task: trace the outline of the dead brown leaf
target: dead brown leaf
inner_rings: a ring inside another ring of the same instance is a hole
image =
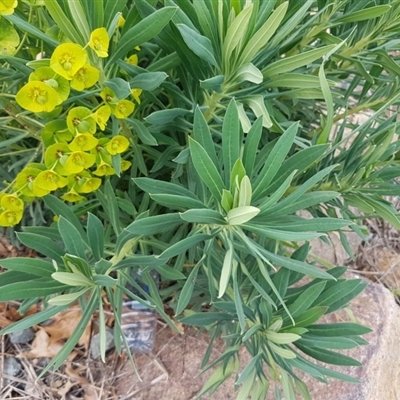
[[[39,327],[31,346],[31,351],[19,354],[18,357],[35,358],[52,358],[59,352],[63,345],[63,343],[58,342],[54,342],[50,340],[50,336],[48,334],[43,328]],[[71,361],[76,357],[78,351],[74,351],[69,355],[68,360]]]
[[[66,374],[73,379],[77,380],[84,391],[84,400],[98,400],[97,392],[96,391],[86,378],[83,377],[79,374],[86,370],[85,366],[81,366],[75,369],[72,367],[71,363],[68,363],[65,370]]]
[[[82,316],[81,309],[75,308],[59,313],[52,319],[52,323],[42,327],[50,336],[50,342],[53,343],[57,342],[61,340],[68,339],[76,328]],[[86,351],[89,347],[91,335],[91,321],[86,328],[82,336],[79,340],[78,344],[84,346]]]
[[[13,304],[7,303],[0,303],[0,327],[4,327],[10,325],[10,324],[19,320],[35,313],[38,311],[38,305],[32,305],[26,313],[22,315],[18,312],[18,306]]]

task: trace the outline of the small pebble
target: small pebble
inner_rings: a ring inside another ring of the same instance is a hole
[[[28,328],[23,330],[22,331],[14,332],[9,335],[11,343],[16,344],[27,344],[32,341],[35,337],[35,332],[32,328]]]
[[[93,359],[97,359],[101,357],[100,348],[100,333],[96,333],[91,339],[90,348],[90,354]],[[110,329],[106,329],[106,351],[107,351],[114,347],[114,338],[113,331]]]

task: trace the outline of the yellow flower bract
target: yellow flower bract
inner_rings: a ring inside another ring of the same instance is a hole
[[[40,112],[51,112],[59,103],[59,94],[50,86],[40,81],[33,81],[29,82],[19,90],[16,96],[16,100],[19,105],[25,109],[29,111],[37,113]]]
[[[98,80],[100,75],[100,71],[96,68],[86,63],[82,68],[81,67],[73,77],[71,81],[71,87],[76,90],[81,91],[94,85]]]
[[[80,45],[72,43],[64,43],[56,47],[53,53],[50,60],[50,66],[55,72],[63,77],[68,80],[72,80],[75,74],[86,64],[87,56],[86,52]]]
[[[98,28],[93,31],[90,36],[89,45],[96,53],[99,57],[108,57],[109,37],[109,36],[106,29],[104,28]]]
[[[16,0],[0,0],[0,15],[9,15],[13,14],[14,10],[17,6],[18,5],[18,1]]]

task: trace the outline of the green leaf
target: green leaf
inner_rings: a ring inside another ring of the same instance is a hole
[[[129,232],[138,236],[143,235],[151,235],[159,233],[173,229],[178,225],[182,223],[182,220],[179,213],[173,213],[169,214],[165,214],[138,219],[129,225],[125,230]]]
[[[190,302],[196,281],[199,269],[202,263],[204,255],[199,262],[195,266],[190,273],[179,295],[178,302],[175,311],[175,316],[181,314],[186,307]]]
[[[296,341],[295,346],[305,353],[316,359],[325,363],[337,365],[350,366],[361,366],[362,364],[358,361],[350,357],[337,353],[325,349],[315,348],[311,348],[306,346],[300,345]]]
[[[70,293],[57,296],[52,298],[48,300],[48,303],[55,306],[61,306],[68,305],[75,301],[89,290],[88,288],[84,288],[77,292]]]
[[[152,146],[156,146],[158,145],[157,141],[144,124],[140,121],[136,119],[131,118],[127,118],[126,121],[132,126],[134,131],[142,142],[143,144]]]
[[[192,111],[186,109],[180,108],[174,108],[172,109],[167,109],[163,110],[155,111],[146,117],[145,116],[145,121],[153,125],[160,125],[167,124],[175,120],[176,118],[192,114]]]
[[[267,108],[266,108],[264,103],[264,99],[262,95],[254,95],[248,97],[244,99],[244,101],[252,110],[257,118],[262,116],[262,122],[264,127],[269,128],[273,125],[269,114]]]
[[[176,269],[166,265],[162,265],[164,266],[155,267],[156,271],[164,278],[165,278],[169,280],[177,280],[186,279],[186,277],[183,273]]]
[[[318,48],[302,53],[296,55],[283,58],[270,64],[262,70],[264,77],[272,77],[276,75],[287,73],[311,63],[317,59],[322,57],[335,47],[335,45],[331,45]]]
[[[56,24],[65,35],[72,41],[84,47],[88,38],[86,38],[81,34],[85,32],[79,32],[71,22],[71,20],[64,12],[58,1],[54,0],[44,0],[44,3],[48,12],[49,12]]]
[[[87,242],[87,237],[85,232],[79,219],[74,212],[72,208],[63,201],[56,197],[52,195],[48,195],[44,197],[44,201],[47,207],[57,216],[62,216],[78,230],[81,238],[84,242]]]
[[[237,207],[232,209],[227,213],[227,217],[226,218],[228,222],[229,225],[240,225],[244,224],[254,218],[260,211],[260,209],[256,207],[250,206],[240,206],[242,207]]]
[[[66,285],[73,286],[83,286],[88,287],[93,286],[93,282],[84,275],[81,273],[76,272],[72,273],[68,272],[55,272],[51,275],[53,279]]]
[[[76,328],[68,339],[64,345],[54,358],[50,361],[42,371],[40,377],[42,376],[52,368],[56,370],[60,367],[71,353],[81,337],[85,330],[91,318],[97,307],[99,299],[99,295],[97,291],[92,292],[88,302],[84,310],[83,309],[83,314]]]
[[[98,275],[94,275],[93,277],[93,281],[95,285],[102,287],[116,287],[118,283],[118,280],[113,278],[112,277],[107,275],[100,274]]]
[[[300,317],[296,318],[295,319],[295,326],[298,327],[307,327],[307,329],[309,329],[309,325],[314,324],[312,323],[316,322],[326,313],[327,307],[323,307],[317,306],[318,307],[313,307],[303,313]]]
[[[219,284],[219,289],[218,298],[221,298],[224,294],[226,290],[229,283],[229,281],[231,277],[233,262],[238,262],[233,258],[234,254],[233,248],[230,242],[229,243],[229,247],[225,254],[223,264],[222,266],[220,279]]]
[[[340,323],[311,325],[307,327],[309,334],[316,335],[320,337],[333,337],[340,336],[338,337],[351,336],[357,336],[367,334],[373,331],[371,329],[359,324],[347,322],[342,323],[338,322]]]
[[[239,67],[238,72],[237,70],[234,80],[239,83],[246,81],[257,84],[259,84],[263,82],[263,76],[260,70],[251,63],[243,65],[240,69]]]
[[[86,260],[85,248],[85,244],[79,238],[79,233],[77,229],[66,219],[61,215],[58,222],[58,228],[67,252],[71,254],[79,257]]]
[[[225,63],[225,69],[229,70],[230,62],[235,50],[239,44],[244,42],[244,39],[248,31],[249,23],[253,10],[253,4],[250,4],[241,11],[232,22],[227,30],[222,46],[222,57]]]
[[[66,252],[53,241],[50,239],[37,234],[21,232],[18,232],[17,235],[18,239],[27,247],[35,250],[39,253],[44,255],[54,260],[58,263],[62,263],[62,257]]]
[[[191,197],[182,196],[178,195],[162,194],[153,194],[149,196],[155,201],[160,204],[168,207],[173,209],[202,208],[207,208],[202,202]]]
[[[291,148],[298,131],[299,123],[293,124],[284,132],[275,145],[269,155],[265,161],[265,164],[260,173],[253,186],[253,198],[256,199],[262,194],[264,190],[272,181]]]
[[[252,223],[247,223],[241,226],[243,229],[248,230],[262,236],[277,240],[286,241],[294,241],[311,240],[325,235],[323,233],[299,232],[282,231],[278,229],[267,228],[262,225],[258,225],[251,222]]]
[[[282,75],[277,75],[273,77],[266,83],[265,87],[274,87],[291,88],[299,88],[304,89],[315,88],[319,89],[321,86],[320,80],[318,76],[309,75],[298,73],[289,73]],[[329,86],[335,86],[335,81],[331,80],[327,80]]]
[[[90,34],[90,28],[86,16],[87,15],[82,7],[81,0],[75,0],[73,1],[68,1],[68,7],[69,7],[72,19],[71,19],[74,23],[78,31],[82,36],[86,44],[89,40]]]
[[[118,234],[122,231],[117,200],[114,189],[111,184],[109,180],[105,183],[103,192],[99,190],[96,193],[99,200],[106,213],[109,220],[110,221],[115,233]]]
[[[191,28],[184,24],[178,24],[176,25],[180,32],[184,41],[189,48],[194,53],[203,60],[216,67],[219,65],[215,59],[213,48],[210,40],[206,37],[201,35]]]
[[[103,224],[99,218],[92,213],[88,213],[87,231],[88,241],[91,251],[96,261],[101,260],[104,256],[104,229]]]
[[[118,45],[115,52],[112,53],[108,59],[106,68],[115,63],[118,59],[122,59],[130,51],[136,46],[146,42],[158,35],[161,31],[169,22],[176,12],[177,8],[175,7],[164,7],[161,9],[156,11],[125,32],[119,40]]]
[[[23,299],[36,298],[56,293],[60,293],[64,291],[69,288],[69,287],[61,283],[48,278],[43,278],[39,279],[32,281],[20,282],[12,283],[2,287],[0,293],[0,301],[9,301]]]
[[[58,306],[56,307],[50,307],[44,310],[34,314],[28,316],[4,328],[0,331],[0,335],[4,335],[24,330],[25,329],[39,324],[44,321],[51,319],[55,315],[66,309],[66,306]]]
[[[341,350],[350,349],[354,348],[358,346],[357,342],[351,339],[343,337],[322,337],[308,334],[304,334],[298,342],[298,344],[304,345],[310,347],[314,347],[326,349],[334,349]]]
[[[55,271],[54,267],[52,263],[39,258],[21,257],[17,257],[15,258],[7,258],[0,261],[0,265],[4,268],[9,270],[18,271],[35,275],[45,277],[49,277]]]
[[[149,91],[152,91],[158,88],[164,81],[168,76],[165,72],[148,72],[136,75],[130,82],[131,87]]]
[[[117,77],[109,80],[105,81],[103,85],[110,88],[115,94],[119,100],[124,99],[131,95],[131,87],[129,83],[124,79]]]
[[[201,179],[208,188],[216,200],[219,202],[221,201],[222,190],[225,189],[222,179],[217,169],[209,156],[205,150],[198,142],[193,139],[189,137],[189,146],[192,160],[195,168]]]
[[[193,236],[189,236],[172,245],[159,255],[156,257],[165,261],[169,260],[169,259],[178,255],[184,253],[191,248],[195,247],[198,243],[203,242],[209,240],[215,236],[207,234],[194,234]]]
[[[203,208],[205,209],[191,209],[179,214],[183,220],[191,223],[206,224],[226,225],[226,221],[221,214],[217,211],[209,209]]]
[[[246,137],[243,155],[243,162],[247,175],[251,176],[253,172],[253,169],[262,133],[262,117],[259,117],[253,124],[251,128],[247,134]]]
[[[240,124],[238,116],[238,112],[235,101],[231,100],[226,111],[225,116],[223,121],[222,132],[222,154],[224,167],[225,179],[226,185],[230,179],[230,174],[233,166],[240,156],[240,147],[241,143],[240,136]]]
[[[383,15],[389,11],[393,7],[390,5],[379,5],[377,6],[371,7],[361,10],[350,13],[334,21],[335,24],[342,24],[352,22],[357,22],[375,18],[379,17]]]
[[[239,57],[239,63],[242,65],[251,62],[252,60],[263,47],[267,44],[269,40],[278,28],[282,21],[285,15],[288,8],[289,3],[290,2],[286,1],[276,8],[276,9],[264,24],[260,28],[260,29],[251,36],[251,38],[243,50],[242,54]]]
[[[199,326],[207,326],[213,324],[217,322],[222,323],[234,320],[235,318],[231,314],[220,312],[202,312],[200,313],[195,313],[191,315],[180,318],[179,321],[184,324]]]
[[[218,167],[219,163],[216,155],[215,146],[209,127],[205,118],[199,107],[200,106],[196,106],[194,113],[194,121],[193,132],[194,138],[204,149],[212,161],[215,166]]]

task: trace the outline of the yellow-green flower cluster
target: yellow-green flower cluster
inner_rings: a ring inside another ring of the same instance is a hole
[[[71,107],[64,117],[48,122],[41,131],[41,138],[45,148],[42,163],[30,163],[19,173],[11,186],[14,191],[12,194],[0,194],[0,226],[7,227],[19,223],[23,215],[24,201],[31,201],[55,191],[62,190],[61,199],[70,202],[86,201],[85,194],[92,193],[100,187],[103,176],[114,175],[117,171],[125,171],[131,166],[131,162],[121,159],[120,155],[129,148],[129,139],[121,134],[106,135],[104,131],[111,116],[124,120],[134,112],[135,104],[140,104],[141,89],[132,88],[131,95],[134,100],[119,99],[111,88],[103,86],[94,110],[84,106]],[[74,43],[63,43],[56,47],[47,64],[43,63],[30,74],[28,81],[18,92],[16,96],[17,103],[26,110],[36,113],[53,113],[60,116],[62,104],[69,98],[71,89],[82,91],[99,83],[101,71],[89,63],[88,46],[99,58],[108,57],[109,37],[105,28],[98,28],[91,33],[89,43],[84,47]],[[17,6],[15,1],[0,0],[0,12],[4,9]],[[137,63],[136,55],[130,62]]]
[[[0,0],[0,15],[10,15],[14,13],[14,9],[17,7],[18,3],[18,1],[16,0]]]

